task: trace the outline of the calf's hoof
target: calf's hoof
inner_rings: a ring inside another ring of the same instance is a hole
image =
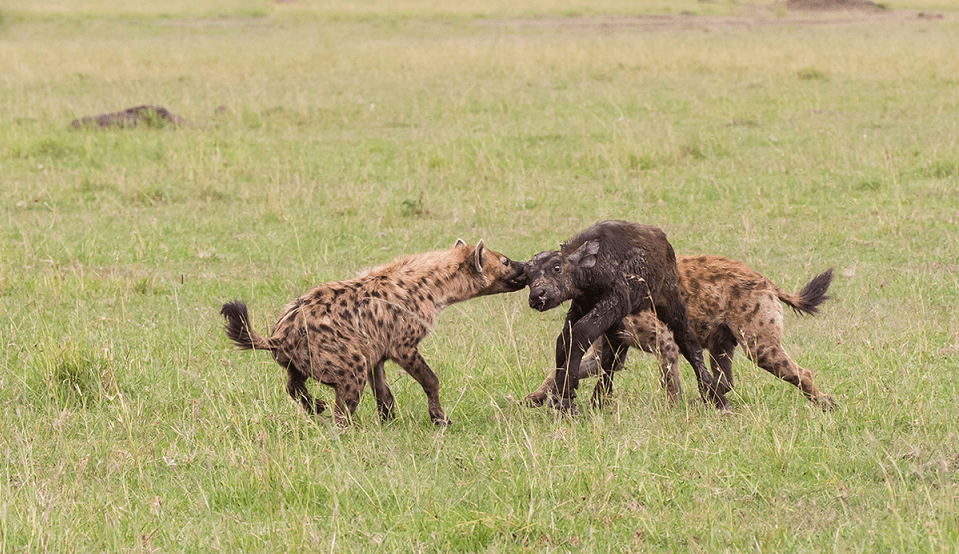
[[[729,402],[723,393],[718,391],[712,391],[710,396],[717,409],[718,410],[723,413],[732,413],[731,407]]]
[[[723,397],[719,400],[717,400],[716,407],[721,413],[728,414],[732,413],[731,406],[727,399]]]

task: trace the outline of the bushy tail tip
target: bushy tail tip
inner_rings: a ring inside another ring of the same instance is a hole
[[[250,326],[248,311],[246,305],[238,301],[234,301],[229,303],[224,304],[220,312],[226,319],[225,330],[228,337],[241,349],[254,349],[256,338]]]
[[[779,298],[798,312],[803,313],[814,314],[818,313],[820,305],[830,297],[825,294],[831,284],[833,276],[833,268],[829,269],[812,279],[801,291],[798,295],[783,295]]]

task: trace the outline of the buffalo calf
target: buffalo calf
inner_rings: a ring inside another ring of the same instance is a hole
[[[605,346],[602,352],[600,382],[592,399],[600,403],[611,393],[613,373],[620,369],[629,345],[623,338],[623,318],[651,309],[671,332],[680,351],[693,367],[704,400],[711,401],[721,410],[729,410],[723,388],[706,369],[701,346],[690,326],[686,308],[679,293],[675,254],[663,231],[656,227],[612,220],[595,224],[562,245],[559,251],[542,251],[526,263],[530,307],[545,312],[571,299],[563,329],[556,341],[556,378],[557,406],[561,411],[572,410],[582,357],[592,343],[602,338]]]

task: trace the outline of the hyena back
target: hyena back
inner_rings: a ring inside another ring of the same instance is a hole
[[[268,339],[252,330],[246,306],[239,302],[226,303],[220,312],[226,319],[226,332],[239,348],[268,350],[288,374],[287,392],[310,414],[322,413],[326,404],[311,396],[306,387],[307,378],[311,378],[332,387],[335,392],[334,417],[340,425],[351,421],[367,381],[370,381],[380,416],[385,420],[394,417],[394,398],[386,381],[384,367],[386,360],[395,361],[421,385],[427,397],[429,415],[435,424],[449,424],[439,400],[439,379],[418,352],[418,345],[429,333],[443,308],[451,304],[482,296],[519,290],[526,285],[523,265],[485,247],[482,240],[474,247],[458,239],[451,249],[402,257],[393,262],[370,270],[354,279],[322,284],[288,304]]]

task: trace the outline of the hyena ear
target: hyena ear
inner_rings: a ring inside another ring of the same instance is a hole
[[[597,254],[600,243],[599,239],[598,240],[588,241],[583,244],[568,257],[569,262],[575,266],[585,269],[595,266],[597,259]]]
[[[461,238],[457,238],[452,248],[456,248],[462,246],[467,246],[466,242],[462,239]]]
[[[483,255],[485,248],[484,240],[481,239],[477,244],[474,251],[473,256],[474,260],[474,264],[476,271],[481,273],[483,270]]]

